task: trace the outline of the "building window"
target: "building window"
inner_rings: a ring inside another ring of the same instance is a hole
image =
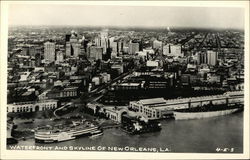
[[[157,112],[157,116],[159,119],[160,116],[159,112]]]

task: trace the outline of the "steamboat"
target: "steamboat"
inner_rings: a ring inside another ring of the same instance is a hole
[[[82,122],[84,121],[78,122],[74,122],[73,120],[72,124],[66,125],[58,124],[60,125],[50,126],[48,125],[43,127],[39,127],[36,129],[35,130],[35,142],[38,143],[49,143],[60,142],[74,139],[85,136],[95,136],[93,135],[102,133],[102,129],[100,129],[100,127],[89,122]]]

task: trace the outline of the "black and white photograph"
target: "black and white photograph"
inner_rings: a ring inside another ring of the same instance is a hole
[[[220,157],[249,158],[249,94],[249,1],[232,2],[202,2],[198,5],[194,2],[175,2],[119,2],[74,2],[62,1],[52,3],[48,2],[15,1],[2,3],[2,20],[1,41],[1,104],[1,147],[5,151],[0,158],[7,159],[12,158],[20,159],[22,153],[41,159],[46,157],[46,153],[53,153],[56,158],[63,159],[75,154],[84,156],[79,158],[88,159],[88,154],[97,159],[128,159],[130,154],[138,155],[142,158],[167,159],[169,154],[177,155],[186,154],[183,159],[187,158],[191,155],[219,155]]]

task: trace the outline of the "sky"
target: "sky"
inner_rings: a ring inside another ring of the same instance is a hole
[[[244,29],[244,9],[240,8],[231,8],[225,7],[221,8],[211,7],[187,7],[153,6],[155,7],[147,6],[98,6],[94,5],[90,6],[84,5],[80,5],[42,4],[11,4],[9,7],[9,25],[71,25],[94,26],[123,26],[134,27],[138,26],[143,27],[187,27],[210,28],[225,28]]]

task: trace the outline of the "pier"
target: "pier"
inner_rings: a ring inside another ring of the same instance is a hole
[[[198,97],[182,98],[172,99],[166,100],[162,98],[144,99],[143,100],[135,101],[130,102],[129,107],[138,112],[148,116],[149,118],[154,119],[159,119],[165,116],[166,115],[171,114],[174,110],[198,107],[205,105],[213,104],[214,105],[225,104],[229,105],[240,104],[244,104],[244,92],[242,91],[236,91],[234,92],[227,92],[221,95],[206,96]]]

